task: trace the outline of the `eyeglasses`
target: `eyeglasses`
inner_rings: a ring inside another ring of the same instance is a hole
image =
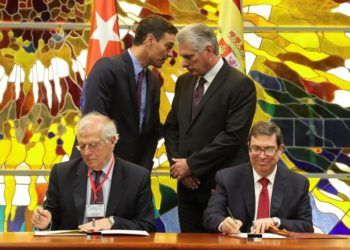
[[[82,151],[86,149],[86,148],[92,151],[99,149],[102,145],[104,141],[102,139],[101,141],[94,143],[84,144],[80,144],[75,147],[80,151]]]
[[[270,156],[274,156],[278,150],[274,147],[270,146],[271,147],[262,148],[258,146],[254,145],[253,144],[250,148],[251,153],[255,155],[259,155],[263,152],[266,154],[264,155]]]

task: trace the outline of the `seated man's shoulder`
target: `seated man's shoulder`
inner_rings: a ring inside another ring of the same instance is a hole
[[[244,163],[237,165],[231,167],[225,168],[217,172],[217,177],[219,178],[230,179],[234,177],[240,177],[242,173],[243,172],[249,170],[251,167],[250,163],[246,162],[248,163]]]
[[[298,184],[300,184],[302,182],[308,182],[308,179],[304,176],[289,169],[289,168],[284,167],[280,169],[282,169],[282,171],[283,171],[287,174],[287,178],[289,179],[291,183]]]
[[[74,170],[81,164],[83,164],[83,161],[81,157],[80,157],[67,161],[58,163],[53,166],[53,168],[57,171],[62,172],[71,171],[69,170]]]

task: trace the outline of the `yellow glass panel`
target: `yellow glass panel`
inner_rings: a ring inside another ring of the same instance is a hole
[[[301,33],[285,32],[287,33],[280,32],[279,35],[283,38],[290,42],[300,46],[304,48],[317,48],[320,46],[319,39],[317,35],[318,34],[299,32]]]

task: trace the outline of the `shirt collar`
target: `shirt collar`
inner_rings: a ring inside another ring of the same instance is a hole
[[[222,60],[221,56],[219,60],[214,67],[203,76],[205,80],[209,83],[211,83],[214,79],[216,75],[219,71],[223,65],[224,63],[223,58]]]
[[[107,176],[107,173],[111,163],[112,163],[114,156],[113,154],[111,158],[109,161],[108,161],[106,165],[104,165],[104,166],[101,170],[105,176],[106,174]],[[109,174],[110,175],[106,177],[110,180],[111,180],[111,178],[113,171],[114,165],[113,167],[112,165],[111,170]],[[89,171],[91,171],[90,169]]]
[[[137,76],[143,69],[144,71],[144,69],[138,61],[131,51],[130,47],[128,50],[127,50],[131,58],[133,65],[134,70],[134,74]]]
[[[269,181],[273,186],[274,182],[277,170],[277,165],[276,165],[273,171],[267,176],[266,177]],[[253,167],[252,166],[254,181],[254,183],[256,183],[263,177],[261,176],[257,173]]]

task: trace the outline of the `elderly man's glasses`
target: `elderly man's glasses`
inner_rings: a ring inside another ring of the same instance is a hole
[[[255,155],[259,155],[263,152],[266,154],[264,155],[270,156],[274,156],[278,150],[279,149],[275,149],[277,148],[271,146],[271,147],[262,148],[258,146],[254,145],[253,144],[250,148],[251,153]]]
[[[92,151],[99,149],[103,144],[104,141],[102,140],[100,141],[95,143],[83,144],[79,144],[75,147],[80,151],[85,151],[83,150],[88,149]]]

